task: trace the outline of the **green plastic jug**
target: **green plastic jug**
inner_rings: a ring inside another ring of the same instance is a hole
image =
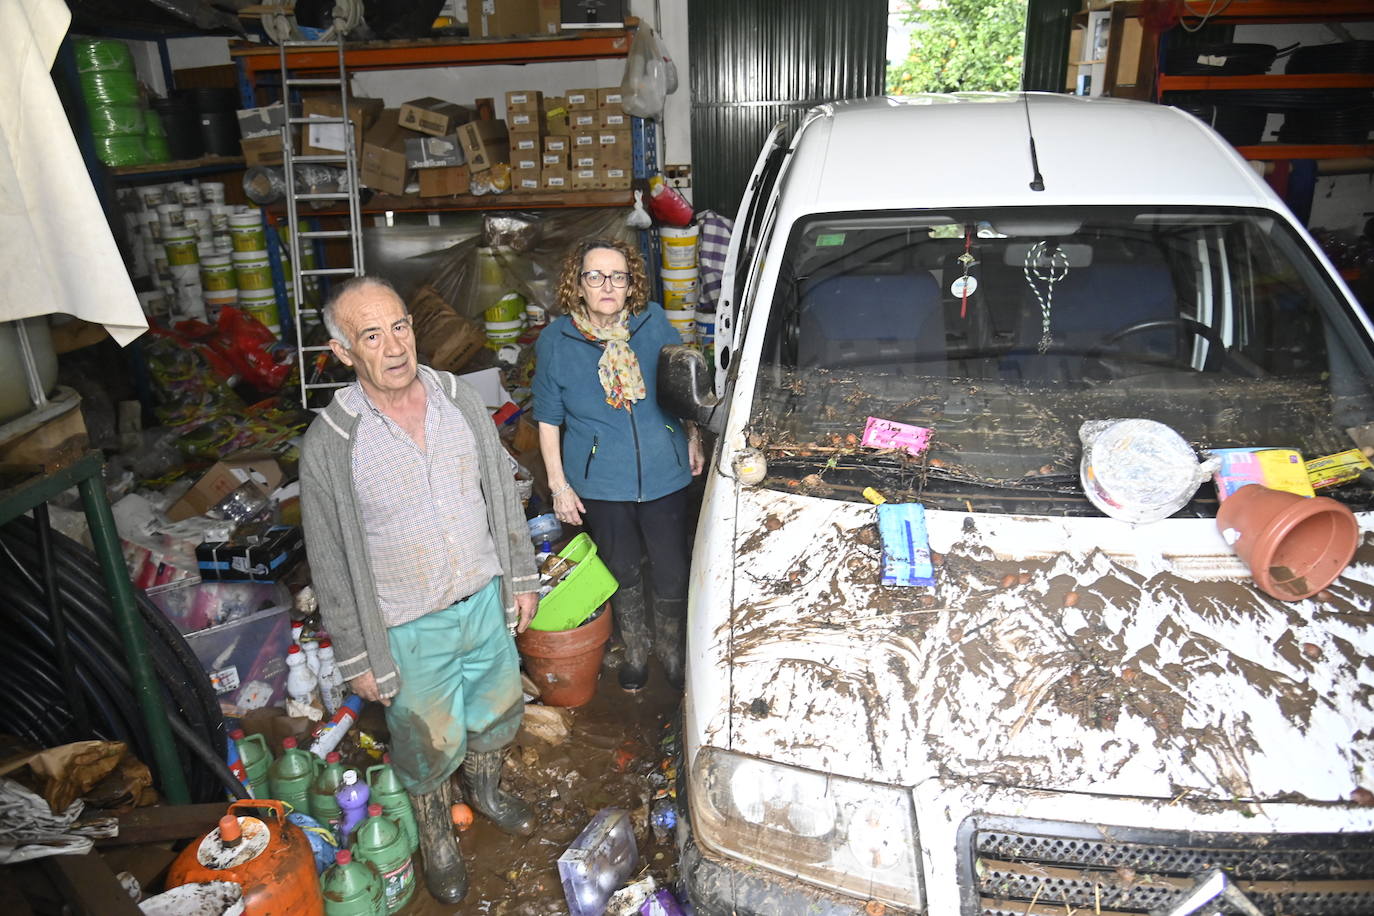
[[[310,816],[337,833],[342,819],[342,812],[334,795],[343,783],[343,773],[345,769],[337,752],[330,752],[326,757],[326,761],[310,789],[308,803]]]
[[[241,729],[235,729],[230,735],[237,745],[242,763],[248,776],[252,794],[256,798],[268,798],[270,794],[268,771],[273,759],[265,737],[259,734],[248,735]]]
[[[411,856],[405,837],[394,821],[384,816],[382,806],[374,802],[368,806],[368,817],[358,826],[352,850],[357,860],[371,862],[381,876],[387,913],[392,915],[409,902],[415,891],[415,875]]]
[[[336,854],[335,864],[327,869],[321,877],[325,916],[384,916],[387,912],[381,878],[372,864],[364,862],[355,862],[349,850],[339,850]]]
[[[295,811],[309,814],[309,791],[323,764],[318,757],[298,747],[295,737],[288,737],[282,740],[282,754],[269,767],[269,788],[272,798],[289,803]]]
[[[392,820],[399,827],[406,842],[409,854],[413,856],[418,850],[418,827],[410,797],[389,762],[389,754],[385,763],[369,767],[366,771],[366,779],[372,792],[371,799],[382,806],[384,815]]]

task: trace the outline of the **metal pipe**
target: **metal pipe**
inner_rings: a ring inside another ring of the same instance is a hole
[[[28,336],[25,319],[21,319],[14,322],[18,342],[25,375],[25,380],[29,391],[30,399],[35,409],[42,409],[48,406],[48,402],[37,366],[33,348]]]
[[[146,653],[142,621],[137,612],[132,586],[122,560],[123,556],[111,510],[104,492],[102,476],[98,474],[82,479],[79,484],[94,546],[110,596],[112,608],[127,658],[130,677],[145,721],[163,793],[171,804],[190,804],[190,797],[177,754],[164,704]]]

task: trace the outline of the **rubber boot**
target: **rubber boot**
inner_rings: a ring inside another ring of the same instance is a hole
[[[452,798],[448,780],[444,779],[438,789],[424,794],[411,794],[411,798],[419,832],[420,846],[428,891],[435,899],[444,904],[457,904],[464,898],[469,883],[465,865],[455,837],[451,811]]]
[[[518,836],[530,836],[535,828],[533,812],[527,804],[515,796],[501,790],[499,785],[504,761],[505,749],[480,752],[469,750],[460,769],[464,796],[469,805],[492,821],[504,832]]]
[[[684,684],[686,599],[656,599],[654,603],[654,643],[656,653],[663,667],[666,679],[674,689],[682,690]]]
[[[648,662],[651,649],[651,639],[645,610],[644,585],[637,583],[632,586],[621,586],[612,599],[612,609],[625,646],[625,659],[618,672],[619,685],[626,691],[636,691],[643,687],[648,678]]]

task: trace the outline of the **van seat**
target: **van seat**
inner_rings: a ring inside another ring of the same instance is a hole
[[[1062,282],[1055,284],[1051,304],[1051,333],[1055,343],[1073,349],[1089,349],[1101,344],[1104,339],[1125,328],[1144,322],[1179,317],[1180,311],[1168,269],[1161,262],[1147,263],[1099,263],[1071,270]],[[1121,339],[1120,347],[1134,352],[1173,355],[1178,337],[1176,330],[1166,328],[1132,335]],[[1039,303],[1022,278],[1023,302],[1022,341],[1032,347],[1040,339],[1042,317]],[[1037,287],[1043,295],[1046,286],[1040,282]]]
[[[829,277],[802,291],[798,364],[803,368],[853,365],[867,363],[906,363],[921,355],[918,373],[942,364],[945,347],[944,319],[939,287],[931,272],[874,275],[849,274]]]

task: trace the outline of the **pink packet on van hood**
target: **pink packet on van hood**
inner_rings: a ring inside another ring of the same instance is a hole
[[[869,415],[861,441],[861,445],[882,449],[902,449],[914,456],[918,457],[927,449],[932,432],[930,429],[875,417]]]

